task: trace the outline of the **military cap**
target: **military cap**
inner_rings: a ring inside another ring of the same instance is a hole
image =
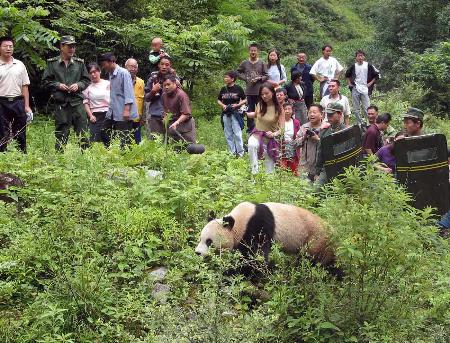
[[[328,104],[325,110],[326,113],[328,114],[332,114],[335,112],[343,112],[344,110],[343,105],[337,102],[333,103]]]
[[[66,35],[67,36],[62,36],[60,42],[60,44],[68,44],[66,45],[76,44],[75,38],[74,36]]]
[[[423,121],[424,114],[421,110],[416,108],[411,107],[407,109],[409,110],[403,115],[404,120],[405,119],[409,119],[407,118],[416,119],[422,121]]]

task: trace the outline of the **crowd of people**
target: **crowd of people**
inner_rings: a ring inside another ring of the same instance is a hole
[[[266,172],[273,172],[276,166],[289,169],[295,174],[320,184],[326,179],[321,146],[321,139],[352,124],[358,124],[364,133],[363,150],[366,155],[376,154],[381,162],[379,168],[387,173],[395,172],[395,159],[392,148],[394,139],[401,139],[403,134],[395,135],[396,131],[390,125],[391,117],[389,113],[378,114],[378,108],[371,103],[370,97],[375,84],[379,78],[379,71],[367,61],[364,51],[356,50],[354,62],[343,75],[344,68],[338,60],[332,56],[333,48],[329,44],[322,47],[322,57],[312,65],[308,64],[305,51],[297,54],[297,63],[290,68],[290,82],[279,52],[275,48],[268,51],[266,63],[261,59],[258,44],[250,44],[248,51],[250,56],[235,69],[224,74],[224,87],[220,90],[217,101],[221,109],[223,129],[229,152],[240,158],[248,151],[251,173],[259,172],[259,160],[263,159]],[[71,127],[79,138],[81,147],[86,148],[93,142],[101,142],[108,147],[113,137],[119,138],[123,148],[133,142],[140,144],[143,125],[149,137],[166,134],[173,139],[192,143],[196,142],[196,130],[188,95],[183,90],[180,80],[172,66],[171,56],[164,50],[162,39],[157,37],[152,40],[149,54],[150,74],[146,82],[137,76],[139,70],[138,61],[130,57],[121,68],[112,53],[105,53],[86,67],[84,61],[75,56],[76,42],[74,36],[61,36],[59,56],[48,59],[43,78],[43,85],[49,92],[54,105],[56,149],[62,151],[67,142]],[[33,116],[29,103],[29,80],[27,71],[23,63],[13,57],[14,41],[9,37],[1,37],[0,42],[0,150],[4,152],[12,138],[16,139],[21,150],[26,151],[26,126]],[[420,135],[423,124],[423,113],[417,109],[411,109],[404,115],[405,135]],[[341,75],[345,78],[352,94],[351,101],[341,93]],[[317,80],[320,90],[320,101],[314,102],[314,84]],[[248,144],[244,144],[243,133],[246,118]],[[100,78],[102,70],[108,74],[108,80]],[[238,79],[245,82],[245,90],[237,84]]]
[[[243,105],[247,106],[248,153],[252,173],[257,173],[259,169],[258,160],[263,159],[266,172],[271,173],[277,165],[320,185],[327,179],[323,165],[324,161],[320,140],[333,133],[355,124],[359,126],[363,135],[363,154],[368,155],[376,154],[380,160],[379,169],[391,173],[395,172],[395,160],[392,149],[393,139],[400,139],[406,135],[412,136],[420,135],[423,124],[423,112],[412,107],[404,116],[404,132],[396,136],[396,130],[390,126],[392,116],[388,113],[379,114],[378,107],[371,103],[370,97],[380,74],[373,65],[365,61],[366,57],[365,52],[361,50],[355,51],[355,61],[343,75],[344,68],[338,60],[332,56],[333,47],[326,45],[322,48],[322,57],[312,65],[307,63],[307,54],[301,51],[297,56],[297,63],[290,68],[291,76],[287,81],[286,68],[281,62],[280,53],[274,49],[268,51],[267,64],[260,59],[258,45],[252,43],[249,47],[249,57],[240,64],[236,71],[228,71],[224,76],[225,86],[219,91],[218,102],[222,109],[224,131],[229,151],[239,157],[243,155],[245,148],[242,131],[244,124]],[[351,101],[341,93],[341,75],[345,78],[352,95]],[[314,102],[314,84],[317,80],[320,91],[320,101]],[[235,83],[239,80],[245,81],[245,90]]]
[[[182,88],[178,77],[172,68],[170,56],[164,51],[162,39],[156,38],[152,39],[149,57],[151,73],[147,82],[137,76],[139,70],[138,61],[131,57],[125,62],[124,67],[119,66],[113,53],[104,53],[86,67],[83,60],[75,56],[76,42],[74,36],[62,36],[60,42],[60,54],[47,60],[47,66],[42,77],[42,84],[49,93],[54,107],[56,150],[62,151],[67,143],[72,127],[83,149],[88,148],[92,142],[100,142],[108,146],[113,138],[118,138],[122,148],[134,142],[140,144],[142,127],[145,126],[150,138],[157,134],[166,134],[174,140],[182,140],[193,143],[196,139],[195,123],[192,117],[189,98]],[[0,151],[6,151],[8,145],[13,139],[17,141],[21,151],[26,152],[26,125],[33,120],[33,113],[29,104],[29,88],[30,82],[27,71],[23,63],[13,57],[14,43],[12,37],[0,37]],[[101,71],[107,72],[108,80],[101,78]],[[168,116],[167,131],[163,120],[164,116]]]
[[[261,59],[258,44],[251,44],[248,50],[249,56],[235,70],[224,73],[224,85],[218,94],[217,102],[221,109],[221,120],[229,152],[239,158],[248,151],[251,173],[256,174],[259,170],[259,160],[263,160],[266,172],[271,173],[278,167],[291,170],[293,174],[321,186],[327,179],[321,142],[324,138],[351,125],[358,125],[363,133],[362,144],[364,155],[377,155],[379,169],[387,173],[395,173],[396,165],[393,149],[394,142],[406,136],[420,136],[423,125],[423,111],[411,107],[403,116],[404,129],[398,133],[390,125],[392,117],[389,113],[378,113],[378,108],[371,101],[371,94],[380,74],[374,66],[366,61],[366,53],[360,49],[355,52],[355,62],[346,69],[332,56],[333,48],[329,44],[322,47],[322,56],[310,66],[306,52],[297,53],[297,63],[290,68],[290,82],[279,52],[275,49],[269,50],[266,63]],[[96,141],[110,146],[111,139],[118,137],[122,148],[132,143],[140,144],[143,125],[150,140],[156,135],[165,135],[176,141],[181,140],[187,143],[196,143],[196,129],[188,95],[183,90],[180,79],[173,68],[171,57],[164,49],[162,39],[157,37],[152,40],[149,54],[150,74],[146,82],[137,76],[139,70],[138,61],[130,57],[123,66],[119,66],[113,53],[104,53],[86,67],[83,60],[75,56],[76,42],[74,36],[62,36],[60,42],[60,55],[48,59],[42,82],[49,93],[54,106],[56,150],[61,151],[67,143],[71,127],[84,150]],[[0,152],[6,151],[9,142],[15,139],[20,150],[26,152],[26,125],[34,119],[29,100],[29,78],[25,65],[13,57],[14,41],[9,37],[0,37]],[[344,78],[351,93],[351,101],[341,93],[341,82]],[[314,102],[314,84],[317,80],[320,91],[318,101]],[[244,143],[243,131],[246,125],[248,144]],[[101,71],[107,72],[108,80],[101,78]],[[245,90],[237,84],[238,80],[245,82]]]

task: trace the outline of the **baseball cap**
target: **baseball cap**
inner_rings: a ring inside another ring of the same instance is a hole
[[[403,116],[404,119],[410,118],[415,119],[419,119],[417,120],[423,121],[424,114],[421,110],[416,108],[410,107],[406,113]]]
[[[60,42],[61,44],[65,44],[69,45],[76,44],[75,37],[73,36],[65,35],[67,36],[62,36]]]
[[[344,109],[342,104],[335,102],[336,103],[332,103],[328,104],[325,110],[326,113],[329,114],[333,114],[335,112],[340,111],[338,112],[343,112]]]

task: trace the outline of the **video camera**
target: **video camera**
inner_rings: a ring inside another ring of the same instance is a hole
[[[316,134],[318,135],[320,131],[321,130],[317,129],[307,128],[306,131],[306,135],[307,137],[311,137],[315,135]]]

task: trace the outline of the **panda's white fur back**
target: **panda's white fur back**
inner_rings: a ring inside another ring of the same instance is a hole
[[[329,236],[325,230],[323,222],[320,217],[305,209],[292,205],[271,202],[263,204],[270,209],[274,216],[275,220],[275,229],[273,239],[280,244],[285,252],[292,253],[298,252],[301,248],[306,247],[306,251],[312,256],[316,257],[322,262],[326,263],[334,258],[333,253],[329,244]]]
[[[271,212],[257,212],[257,206],[262,206],[249,202],[242,202],[235,207],[230,213],[219,220],[212,221],[207,224],[202,231],[201,240],[196,251],[203,254],[207,248],[205,241],[210,238],[216,237],[215,233],[219,233],[224,238],[222,247],[237,248],[242,241],[248,230],[259,230],[259,228],[249,227],[249,224],[255,215],[272,216],[274,221],[273,226],[269,230],[273,230],[273,240],[281,245],[284,252],[291,253],[295,253],[304,248],[315,260],[326,264],[334,260],[334,253],[329,243],[329,238],[324,228],[323,222],[320,217],[305,209],[292,205],[270,202],[261,204]],[[223,227],[223,222],[227,217],[231,217],[235,220],[231,229]],[[225,243],[228,239],[229,243]]]

